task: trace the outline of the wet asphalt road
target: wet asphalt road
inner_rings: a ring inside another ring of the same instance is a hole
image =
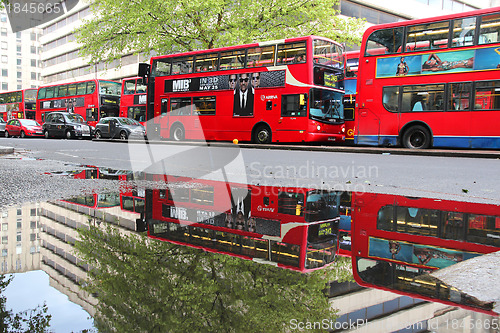
[[[0,183],[2,190],[0,205],[22,201],[63,197],[84,191],[90,191],[97,187],[112,187],[118,185],[101,180],[70,180],[44,174],[53,171],[80,168],[84,165],[182,176],[199,177],[251,184],[327,188],[354,191],[362,191],[433,197],[447,199],[493,203],[500,203],[500,179],[497,175],[500,168],[500,161],[495,158],[483,158],[414,155],[399,155],[396,150],[387,149],[379,152],[362,153],[327,151],[315,145],[304,150],[292,150],[288,146],[280,149],[249,149],[233,145],[209,147],[163,143],[151,145],[142,143],[100,142],[85,140],[76,140],[0,138],[0,146],[13,147],[17,153],[0,157]]]

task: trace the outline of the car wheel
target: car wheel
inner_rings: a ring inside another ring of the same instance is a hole
[[[23,131],[21,131],[20,136],[21,138],[25,138],[26,136],[25,132]]]
[[[125,131],[121,131],[119,135],[120,140],[125,141],[128,139],[128,136],[126,132]]]
[[[425,127],[420,125],[416,125],[411,127],[404,133],[402,142],[405,148],[416,149],[425,149],[430,147],[432,138],[430,132]]]
[[[97,130],[95,133],[95,138],[98,140],[102,139],[102,134],[100,130]]]
[[[9,132],[6,130],[4,136],[7,138],[11,137],[10,136]]]
[[[49,139],[50,135],[49,137],[49,133],[48,130],[45,130],[44,133],[44,137],[47,139]]]
[[[65,133],[66,140],[67,139],[72,139],[73,136],[70,130],[67,130]]]

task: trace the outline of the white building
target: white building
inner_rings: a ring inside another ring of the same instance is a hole
[[[29,88],[35,88],[42,84],[41,73],[41,49],[40,44],[41,28],[32,28],[19,32],[13,33],[5,10],[0,11],[0,92],[7,91],[11,91]]]

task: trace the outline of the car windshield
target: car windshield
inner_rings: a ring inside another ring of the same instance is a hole
[[[66,115],[66,117],[70,122],[84,123],[85,122],[82,116],[81,116],[77,114],[70,114]]]
[[[118,118],[118,120],[121,124],[126,125],[133,125],[137,126],[141,125],[140,123],[133,119],[129,118]]]
[[[19,121],[20,121],[22,125],[27,126],[40,126],[40,125],[37,121],[28,119],[19,119]]]

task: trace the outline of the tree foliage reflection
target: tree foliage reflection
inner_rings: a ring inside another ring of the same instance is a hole
[[[284,332],[288,330],[291,319],[300,321],[330,319],[335,319],[335,310],[330,307],[325,292],[326,283],[338,277],[338,272],[332,267],[304,274],[250,261],[150,239],[143,235],[127,234],[111,226],[100,227],[92,226],[79,232],[81,239],[76,245],[79,255],[93,268],[89,272],[90,279],[86,289],[96,295],[99,301],[95,323],[100,332],[184,332],[188,331],[201,332]]]

